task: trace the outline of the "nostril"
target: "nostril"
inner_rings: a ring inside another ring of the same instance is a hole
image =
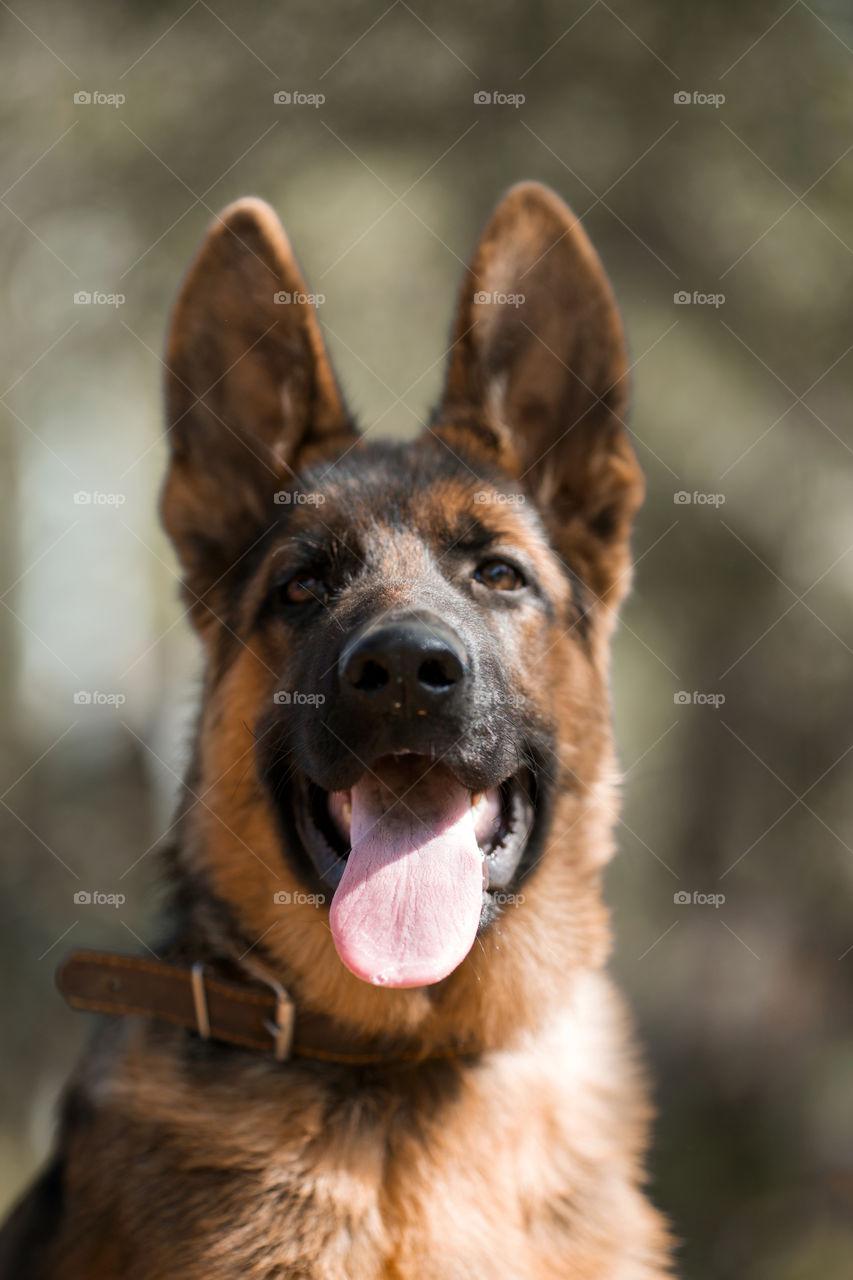
[[[456,683],[458,678],[458,673],[452,669],[450,663],[444,663],[436,659],[428,659],[421,664],[417,673],[419,682],[426,687],[438,691],[446,690]]]
[[[410,617],[386,619],[356,632],[344,647],[338,662],[339,686],[366,711],[399,714],[405,716],[446,709],[466,682],[467,657],[460,638],[437,617],[417,614]]]
[[[357,679],[352,682],[355,688],[364,692],[375,692],[385,687],[389,682],[389,674],[387,669],[374,660],[367,659],[364,663],[363,667]]]

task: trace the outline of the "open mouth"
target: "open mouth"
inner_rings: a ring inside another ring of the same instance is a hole
[[[302,774],[291,780],[286,801],[279,795],[279,804],[319,879],[334,891],[329,921],[340,958],[357,976],[376,985],[404,987],[432,984],[447,976],[467,956],[483,919],[495,908],[496,896],[513,883],[527,851],[536,813],[535,777],[526,769],[496,785],[476,792],[462,783],[447,766],[420,755],[402,753],[377,760],[348,791],[327,792]]]
[[[534,813],[533,786],[529,772],[524,770],[499,785],[483,791],[470,793],[477,844],[483,859],[483,888],[489,890],[506,889],[514,876],[529,835]],[[351,847],[352,791],[327,792],[302,775],[296,780],[295,808],[294,815],[299,836],[317,872],[328,886],[335,889],[340,882]],[[414,797],[407,799],[408,787],[402,786],[397,803],[404,809],[414,807]],[[383,767],[378,761],[373,770],[377,772]]]

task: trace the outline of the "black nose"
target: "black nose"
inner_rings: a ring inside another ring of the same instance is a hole
[[[350,699],[365,709],[409,714],[442,709],[460,692],[467,668],[467,656],[461,638],[436,615],[419,612],[385,617],[361,629],[345,644],[338,666],[342,690]]]

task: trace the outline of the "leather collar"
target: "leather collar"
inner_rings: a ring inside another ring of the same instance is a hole
[[[272,978],[259,974],[267,987],[222,979],[200,963],[192,965],[98,951],[75,950],[66,957],[55,974],[58,989],[72,1009],[116,1015],[142,1016],[179,1025],[197,1033],[200,1037],[272,1054],[279,1062],[295,1057],[352,1065],[411,1063],[473,1054],[473,1050],[456,1045],[428,1051],[373,1041],[318,1014],[297,1009],[287,991]]]

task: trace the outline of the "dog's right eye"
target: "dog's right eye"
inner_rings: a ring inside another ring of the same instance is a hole
[[[311,573],[307,572],[296,574],[280,583],[278,589],[279,598],[286,604],[297,605],[316,603],[327,604],[329,597],[329,591],[325,582]]]

